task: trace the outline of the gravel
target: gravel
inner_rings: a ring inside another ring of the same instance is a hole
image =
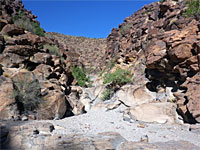
[[[129,121],[124,121],[123,117],[123,113],[121,113],[120,108],[114,110],[106,111],[103,109],[89,111],[88,113],[82,115],[65,118],[61,120],[57,120],[47,121],[55,125],[55,129],[52,134],[69,134],[73,133],[89,135],[93,134],[97,134],[103,132],[117,132],[123,136],[123,137],[129,141],[139,141],[145,136],[147,136],[150,143],[161,142],[165,142],[173,140],[174,141],[181,141],[179,140],[187,141],[196,145],[200,147],[200,134],[189,131],[190,125],[188,124],[178,125],[180,124],[167,124],[147,123],[143,123],[136,121],[131,122]]]

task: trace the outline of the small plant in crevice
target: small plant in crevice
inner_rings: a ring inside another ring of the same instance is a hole
[[[39,81],[36,79],[30,79],[30,76],[26,75],[25,74],[23,79],[20,78],[12,79],[13,86],[14,88],[12,97],[14,97],[15,98],[17,103],[20,108],[21,113],[28,113],[29,111],[33,111],[38,108],[38,107],[42,100],[41,91],[41,89]]]
[[[103,101],[108,100],[111,96],[111,90],[107,88],[103,91],[101,99]]]
[[[91,84],[90,78],[88,77],[84,68],[79,66],[74,67],[76,66],[72,67],[72,73],[73,77],[77,80],[78,85],[82,87],[85,87]]]
[[[40,25],[36,22],[34,22],[27,17],[22,11],[20,11],[16,13],[15,16],[12,17],[12,19],[15,25],[28,31],[40,36],[44,36],[44,29],[40,27]]]

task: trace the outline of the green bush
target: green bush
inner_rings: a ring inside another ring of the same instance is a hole
[[[103,91],[101,99],[102,100],[104,101],[109,99],[111,95],[111,90],[109,89],[105,89],[107,90]]]
[[[82,67],[76,66],[78,67],[72,67],[72,73],[73,77],[77,80],[79,86],[83,87],[87,85],[87,82],[91,82],[90,81],[89,77],[87,77],[86,73],[83,67]]]
[[[45,34],[44,35],[44,30],[42,29],[38,23],[32,21],[28,18],[27,17],[23,12],[19,11],[16,15],[12,17],[12,19],[15,25],[28,31],[40,36],[44,36]]]
[[[30,76],[25,75],[23,80],[18,78],[14,80],[12,80],[14,89],[13,92],[13,96],[19,104],[21,104],[22,107],[24,112],[32,111],[37,108],[40,103],[42,98],[41,95],[41,88],[38,80],[34,79],[31,80],[29,77]]]
[[[126,84],[127,83],[131,83],[132,81],[131,76],[132,76],[131,72],[120,68],[117,68],[115,72],[111,73],[108,73],[104,75],[103,80],[103,84],[108,84],[106,85],[106,89],[102,94],[102,95],[101,99],[104,100],[108,100],[114,93],[115,92],[119,89],[119,87]]]
[[[189,17],[197,15],[200,15],[200,1],[198,0],[186,0],[186,3],[188,7],[186,11],[186,15]]]
[[[131,73],[129,71],[119,68],[117,68],[115,72],[111,73],[109,73],[105,74],[104,78],[103,79],[103,84],[113,84],[114,86],[118,85],[121,86],[127,83],[128,83],[132,82],[131,77]]]

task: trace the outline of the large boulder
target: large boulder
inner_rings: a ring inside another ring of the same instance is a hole
[[[43,95],[42,101],[37,111],[37,119],[41,120],[41,119],[45,120],[50,119],[59,119],[63,118],[67,110],[66,98],[65,97],[64,93],[60,91],[56,90],[50,90],[44,97]]]
[[[4,53],[13,53],[18,55],[27,57],[28,56],[32,56],[39,51],[32,46],[26,45],[15,45],[13,46],[7,46],[4,51]]]
[[[19,35],[24,34],[24,29],[18,27],[13,24],[9,24],[5,25],[1,31],[1,34],[6,35],[12,36],[15,35]]]
[[[129,108],[128,113],[133,119],[145,122],[147,122],[154,123],[152,122],[161,123],[176,123],[181,122],[178,120],[178,116],[176,112],[176,105],[171,103],[161,103],[157,102],[159,103],[153,103],[143,104],[136,107],[133,107]]]
[[[15,43],[18,45],[39,45],[37,44],[41,43],[40,37],[34,34],[28,32],[28,33],[21,35],[17,36],[15,40]]]
[[[10,68],[15,67],[17,68],[23,66],[23,62],[26,60],[28,60],[28,57],[21,56],[13,53],[2,53],[4,54],[0,55],[0,64],[5,67],[9,67]]]
[[[118,99],[124,103],[126,105],[130,107],[133,106],[131,107],[139,105],[146,103],[149,103],[155,101],[156,99],[156,93],[154,92],[152,92],[147,89],[145,85],[140,87],[138,86],[128,85],[126,85],[122,87],[116,94],[117,99]]]

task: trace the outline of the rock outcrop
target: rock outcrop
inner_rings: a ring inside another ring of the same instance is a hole
[[[187,8],[185,2],[181,0],[179,1],[164,0],[163,2],[156,2],[146,6],[125,19],[118,29],[114,28],[108,38],[108,45],[105,57],[107,61],[113,57],[116,57],[118,63],[127,65],[144,64],[143,69],[137,70],[137,72],[142,72],[145,68],[145,75],[149,81],[145,84],[149,90],[159,94],[159,92],[171,88],[171,98],[168,98],[168,101],[175,101],[178,106],[178,110],[186,122],[194,123],[199,121],[198,117],[200,112],[199,102],[198,85],[200,67],[199,62],[200,64],[199,55],[200,55],[199,22],[198,17],[193,16],[189,17],[186,17],[185,12]],[[137,75],[133,77],[137,79],[141,77],[136,74]],[[162,100],[161,98],[156,100]]]
[[[70,66],[70,62],[66,60],[63,60],[64,54],[61,49],[56,49],[52,52],[50,52],[51,45],[52,46],[56,47],[56,42],[43,36],[39,36],[26,30],[26,29],[12,23],[20,11],[28,18],[30,22],[36,23],[40,24],[35,20],[36,16],[33,15],[23,7],[23,4],[19,1],[14,0],[2,1],[1,2],[1,14],[0,18],[2,23],[0,33],[0,79],[0,119],[6,119],[23,120],[23,118],[32,119],[56,119],[63,118],[67,114],[71,114],[71,108],[67,100],[66,94],[69,89],[69,85],[73,79],[69,66]],[[59,56],[55,54],[60,54]]]

